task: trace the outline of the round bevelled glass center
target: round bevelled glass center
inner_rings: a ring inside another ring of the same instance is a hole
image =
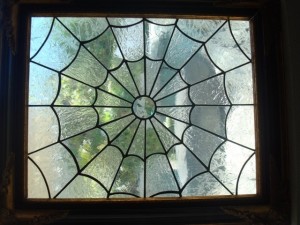
[[[143,119],[146,119],[152,116],[155,112],[155,105],[154,101],[150,98],[145,96],[140,97],[136,98],[133,104],[133,111],[136,116]]]

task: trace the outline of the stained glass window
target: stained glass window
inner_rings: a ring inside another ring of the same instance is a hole
[[[32,17],[31,22],[29,62],[28,125],[28,198],[134,198],[204,196],[256,194],[255,111],[249,22],[240,20],[150,18],[46,17]]]

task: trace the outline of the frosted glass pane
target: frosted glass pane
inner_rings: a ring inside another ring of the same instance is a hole
[[[253,152],[252,151],[229,142],[226,142],[217,150],[213,157],[211,161],[210,169],[213,174],[233,193],[237,192],[236,191],[237,181],[238,177],[243,165]]]
[[[85,106],[92,105],[95,101],[96,93],[95,89],[88,86],[77,81],[64,76],[61,76],[60,85],[60,89],[59,94],[55,102],[55,105],[66,105],[64,106],[79,105]]]
[[[230,192],[223,187],[220,182],[217,181],[212,175],[208,173],[201,174],[203,175],[198,176],[191,181],[184,189],[182,193],[183,196],[205,196],[224,195],[230,195]]]
[[[97,113],[98,111],[99,119],[99,124],[105,124],[111,121],[115,120],[119,118],[124,117],[132,113],[132,110],[129,108],[119,108],[101,107],[96,107]]]
[[[192,126],[185,131],[183,139],[184,143],[206,166],[209,166],[209,163],[215,151],[218,147],[223,141],[222,139],[216,136],[198,128],[194,126]]]
[[[122,56],[120,50],[112,32],[111,29],[108,29],[96,39],[89,42],[84,45],[101,63],[106,69],[113,69],[117,67],[121,64],[122,60]]]
[[[210,60],[204,48],[200,48],[202,49],[196,53],[181,70],[181,73],[183,80],[190,84],[194,84],[208,78],[221,72]]]
[[[231,29],[235,39],[246,55],[250,58],[251,58],[251,50],[250,31],[250,25],[248,21],[237,21],[231,20],[230,23]]]
[[[191,116],[191,120],[192,124],[196,125],[213,133],[221,136],[226,137],[226,123],[227,113],[229,109],[229,106],[196,106],[192,111]]]
[[[246,161],[246,164],[241,174],[238,185],[238,194],[256,194],[256,162],[255,155],[253,155],[247,163]]]
[[[115,192],[130,193],[140,197],[142,197],[144,192],[144,175],[143,177],[144,169],[144,162],[140,159],[136,157],[132,156],[125,158],[119,170],[111,192]]]
[[[58,75],[56,72],[52,71],[37,65],[33,63],[30,63],[29,92],[29,104],[48,104],[50,105],[54,100],[56,96],[58,88],[58,84],[59,80]]]
[[[231,34],[229,28],[228,24],[225,24],[217,33],[217,34],[212,37],[206,44],[207,50],[213,61],[215,63],[224,71],[228,71],[228,70],[243,64],[249,62],[249,61],[238,47]]]
[[[28,198],[49,198],[47,187],[42,175],[38,168],[33,164],[31,160],[28,160],[28,171],[27,169],[28,175]]]
[[[144,86],[145,78],[144,69],[145,65],[144,64],[144,60],[141,60],[137,62],[129,62],[128,64],[132,75],[138,88],[140,94],[144,94],[145,92],[145,84]]]
[[[30,155],[30,158],[39,166],[45,177],[47,181],[50,191],[51,197],[53,197],[60,192],[65,185],[76,175],[77,171],[76,165],[70,153],[60,144],[56,144],[45,149]],[[30,173],[32,171],[27,171]]]
[[[103,130],[97,128],[92,130],[78,135],[68,139],[63,142],[67,148],[68,147],[71,150],[76,159],[79,166],[81,168],[87,164],[95,155],[101,151],[107,146],[108,142],[108,138]]]
[[[253,94],[252,65],[248,64],[244,66],[231,71],[227,73],[225,79],[225,83],[226,89],[228,96],[232,103],[237,104],[253,104]]]
[[[113,31],[119,44],[121,49],[120,49],[126,60],[134,61],[137,60],[141,59],[144,54],[143,33],[143,23],[140,23],[134,26],[123,28],[113,28]]]
[[[52,109],[49,107],[30,107],[28,110],[28,152],[31,152],[51,144],[57,142],[59,133],[59,128],[56,116]]]
[[[131,104],[121,98],[120,100],[120,97],[114,95],[114,93],[109,93],[99,90],[97,90],[97,99],[95,103],[95,106],[107,106],[107,107],[111,106],[115,106],[120,108],[125,107],[129,107],[130,105]]]
[[[106,198],[107,194],[106,190],[98,183],[94,180],[86,176],[77,176],[67,188],[60,194],[59,194],[57,198]]]
[[[81,18],[75,17],[59,17],[58,19],[81,41],[86,41],[91,39],[101,34],[106,29],[108,25],[106,19],[104,18],[91,18],[79,17]]]
[[[30,57],[32,57],[39,49],[42,45],[46,39],[50,31],[52,23],[53,23],[53,18],[51,17],[47,17],[37,18],[33,17],[31,20],[31,30],[30,49]]]
[[[192,100],[195,104],[216,105],[225,105],[229,104],[229,100],[228,100],[224,86],[223,79],[223,75],[222,75],[202,82],[195,85],[190,88],[190,95]]]
[[[108,20],[111,25],[118,26],[126,26],[135,24],[141,21],[143,19],[139,18],[115,18],[111,17],[109,18],[108,19]]]
[[[228,139],[234,141],[238,143],[246,146],[253,149],[255,148],[255,136],[254,115],[254,111],[253,106],[235,106],[231,108],[231,109],[228,116],[227,123],[226,128],[227,126],[227,135]]]
[[[103,83],[106,78],[107,74],[107,72],[103,66],[93,57],[93,55],[84,48],[80,48],[80,50],[76,58],[67,69],[63,71],[63,73],[69,76],[85,83],[92,86],[97,86]]]
[[[184,145],[180,144],[181,145],[176,145],[170,149],[168,153],[168,157],[170,161],[172,168],[174,171],[181,188],[194,176],[203,172],[207,170],[206,169],[196,158]]]
[[[149,196],[165,191],[178,191],[178,187],[177,186],[169,164],[166,156],[162,155],[154,155],[150,157],[149,157],[146,162],[147,167],[146,170],[146,195]]]
[[[193,54],[198,50],[201,45],[201,44],[192,40],[188,38],[184,35],[177,29],[176,28],[174,33],[167,51],[165,59],[167,63],[173,67],[178,69],[182,67]]]
[[[95,178],[108,190],[112,184],[114,177],[115,176],[117,172],[122,159],[122,156],[120,152],[117,148],[109,146],[98,155],[89,165],[86,169],[83,170],[83,173],[94,177]]]
[[[148,20],[154,23],[163,25],[167,25],[174,24],[176,20],[175,19],[161,18],[149,18],[146,20]]]
[[[189,123],[189,119],[191,107],[159,107],[157,110],[158,113],[162,113],[170,117],[172,117],[185,122]]]
[[[149,94],[154,84],[155,79],[158,74],[161,67],[162,62],[158,61],[153,61],[146,59],[146,84],[145,82],[146,88],[146,93]]]
[[[180,91],[171,95],[158,100],[157,102],[157,106],[173,106],[175,101],[177,106],[188,105],[186,106],[191,106],[192,104],[189,97],[189,90],[187,89]]]
[[[186,34],[191,37],[200,41],[204,42],[213,35],[213,33],[217,31],[225,21],[223,20],[208,20],[202,19],[204,20],[190,19],[180,19],[177,24],[180,30],[181,30]]]
[[[62,70],[64,68],[71,63],[71,62],[75,57],[79,47],[79,42],[55,19],[53,27],[49,36],[45,43],[41,49],[38,54],[33,57],[33,61],[44,65],[58,71]]]
[[[173,31],[174,30],[174,26],[161,26],[154,24],[146,22],[145,25],[145,29],[146,33],[145,35],[146,41],[145,46],[146,44],[146,56],[152,59],[163,59],[164,56]]]
[[[55,107],[55,111],[57,112],[60,122],[61,136],[62,139],[66,138],[84,131],[95,127],[97,122],[97,115],[94,109],[87,107]]]
[[[138,130],[134,139],[131,146],[128,154],[136,155],[142,158],[144,158],[145,150],[145,122],[142,121],[139,126]]]
[[[147,120],[146,123],[146,138],[145,136],[146,142],[146,156],[148,156],[155,153],[165,153],[165,151],[158,137],[157,132],[158,131],[155,131],[151,123]]]

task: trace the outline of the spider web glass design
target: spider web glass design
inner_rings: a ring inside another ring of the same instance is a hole
[[[256,194],[255,130],[252,69],[249,22],[236,20],[125,18],[54,17],[32,17],[31,22],[29,73],[28,126],[28,198],[129,198],[202,196]]]

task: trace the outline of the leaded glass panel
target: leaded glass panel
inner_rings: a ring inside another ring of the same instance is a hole
[[[28,178],[28,198],[134,198],[202,196],[256,194],[256,164],[255,113],[250,34],[250,22],[241,20],[146,18],[63,17],[31,17],[29,61],[28,128]]]

